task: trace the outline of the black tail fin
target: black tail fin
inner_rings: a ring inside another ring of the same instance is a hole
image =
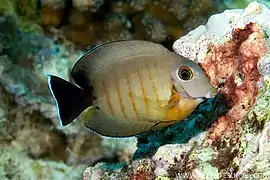
[[[80,88],[67,81],[56,76],[50,75],[48,75],[48,84],[51,92],[56,102],[60,124],[63,126],[67,125],[73,121],[76,117],[80,115],[80,113],[88,107],[92,105],[92,92],[87,92]]]

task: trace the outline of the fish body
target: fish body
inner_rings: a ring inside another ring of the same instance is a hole
[[[131,136],[151,130],[166,126],[184,119],[206,98],[213,97],[214,91],[205,74],[197,64],[166,49],[162,45],[145,41],[132,40],[128,41],[119,41],[113,42],[99,46],[89,51],[76,62],[71,72],[71,76],[77,85],[73,85],[55,76],[49,76],[49,85],[56,102],[58,108],[60,121],[63,125],[67,125],[78,116],[84,120],[86,126],[92,130],[104,136],[122,137]],[[192,79],[184,80],[178,77],[180,70],[186,76],[192,76]],[[63,97],[63,92],[67,93],[67,96]],[[65,82],[65,86],[60,84]],[[62,106],[71,106],[69,107],[59,107]],[[62,90],[62,94],[58,93]]]

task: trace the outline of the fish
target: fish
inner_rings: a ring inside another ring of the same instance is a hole
[[[74,83],[72,83],[52,74],[48,74],[48,83],[50,91],[55,101],[61,126],[66,126],[76,119],[83,119],[84,125],[90,130],[103,136],[114,137],[128,137],[159,129],[165,127],[183,120],[194,111],[199,104],[208,98],[212,98],[217,94],[217,90],[211,84],[207,76],[198,64],[175,53],[169,50],[162,45],[154,42],[139,40],[122,40],[118,41],[114,41],[99,45],[89,50],[80,58],[75,62],[70,73]]]

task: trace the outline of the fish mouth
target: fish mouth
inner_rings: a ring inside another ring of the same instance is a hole
[[[192,99],[201,102],[207,99],[209,99],[214,98],[217,94],[218,93],[215,87],[211,85],[210,86],[209,91],[204,95],[196,97],[191,96],[181,85],[175,85],[173,82],[171,85],[171,97],[173,94],[177,94],[181,97],[186,99],[190,99],[190,100]]]
[[[213,87],[211,87],[211,88],[207,94],[203,97],[201,97],[195,98],[199,101],[202,101],[213,98],[218,94],[217,90]]]
[[[171,94],[175,94],[176,92],[179,96],[189,99],[195,99],[189,95],[185,89],[181,86],[176,86],[173,82],[171,85]]]
[[[202,101],[213,98],[218,94],[218,91],[215,89],[217,88],[211,87],[209,91],[204,95],[206,96],[197,97],[193,97],[189,95],[186,91],[184,92],[179,93],[176,89],[176,91],[179,95],[180,93],[182,97],[188,99],[196,99],[196,101],[202,102]]]
[[[213,98],[217,95],[218,91],[216,89],[216,87],[215,89],[212,85],[209,91],[205,96],[206,99]]]

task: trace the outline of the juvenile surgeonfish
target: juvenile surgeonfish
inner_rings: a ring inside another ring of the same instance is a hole
[[[58,77],[52,75],[48,75],[48,84],[57,106],[60,123],[63,126],[67,125],[78,117],[82,118],[86,127],[97,133],[105,136],[118,137],[124,137],[131,136],[170,125],[180,121],[187,117],[199,104],[207,98],[215,97],[216,91],[209,82],[203,70],[194,62],[176,54],[170,51],[161,45],[151,42],[136,40],[110,42],[91,49],[76,62],[71,71],[71,76],[76,84],[71,83]]]

